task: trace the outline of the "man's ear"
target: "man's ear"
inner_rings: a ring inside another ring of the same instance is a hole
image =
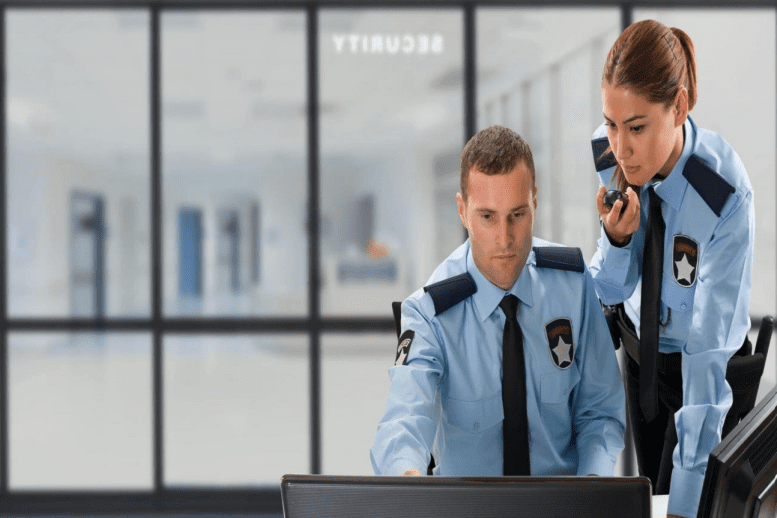
[[[458,213],[460,217],[461,222],[464,228],[468,230],[468,227],[466,219],[466,202],[460,192],[456,194],[456,198]]]
[[[538,186],[535,184],[533,188],[533,196],[532,194],[533,201],[533,205],[535,212],[537,208],[537,198]]]

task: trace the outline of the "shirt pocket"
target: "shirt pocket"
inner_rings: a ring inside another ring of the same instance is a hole
[[[492,395],[482,399],[474,401],[466,401],[448,398],[446,402],[446,413],[449,424],[463,431],[475,434],[485,431],[501,423],[504,417],[501,391]]]
[[[673,279],[671,272],[669,277],[664,276],[662,287],[661,299],[665,307],[670,307],[673,313],[685,313],[689,311],[693,308],[696,283],[692,286],[686,287],[680,285]],[[662,319],[666,316],[662,314]]]
[[[570,395],[581,379],[577,365],[573,363],[568,369],[563,370],[559,369],[555,372],[544,374],[541,379],[540,396],[542,403],[547,404],[568,404]]]
[[[541,379],[540,391],[539,414],[540,422],[545,434],[556,444],[566,444],[571,441],[572,431],[572,414],[571,395],[581,379],[576,363],[566,369],[544,374]]]

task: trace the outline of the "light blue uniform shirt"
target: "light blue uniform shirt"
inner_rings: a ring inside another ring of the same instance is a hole
[[[700,128],[688,117],[685,126],[685,141],[681,156],[666,179],[656,183],[655,191],[662,199],[661,208],[665,223],[664,262],[661,296],[661,320],[666,326],[659,326],[659,351],[667,353],[682,352],[683,406],[675,415],[679,443],[673,453],[673,468],[668,513],[696,517],[709,454],[720,441],[723,422],[732,402],[732,392],[725,379],[726,365],[731,356],[740,348],[750,327],[749,309],[751,285],[754,236],[753,192],[743,164],[732,148],[716,133]],[[642,261],[649,202],[647,188],[640,190],[641,224],[627,246],[613,247],[603,230],[590,266],[597,292],[604,303],[610,305],[624,302],[625,310],[639,332]],[[617,187],[609,183],[615,167],[599,171],[600,181],[609,190]],[[700,173],[699,161],[685,167],[693,156],[709,169]],[[594,139],[607,136],[603,125],[594,132]],[[695,188],[689,178],[703,180]],[[710,204],[721,213],[716,214]]]
[[[387,406],[370,451],[375,474],[400,475],[412,467],[425,474],[432,452],[436,462],[435,475],[478,476],[499,476],[503,475],[502,341],[505,316],[498,304],[510,292],[520,299],[517,319],[523,332],[532,475],[612,475],[616,457],[622,449],[625,424],[625,395],[612,342],[588,269],[583,273],[536,266],[534,250],[529,254],[527,262],[512,288],[507,292],[488,281],[475,266],[468,241],[455,250],[435,271],[428,283],[440,281],[469,271],[478,289],[475,294],[436,316],[432,297],[420,289],[402,303],[401,332],[415,331],[405,363],[389,369],[390,391]],[[545,326],[559,319],[568,319],[571,324],[571,348],[557,349],[563,337],[553,336],[558,360],[552,355]],[[534,237],[533,246],[551,245]]]

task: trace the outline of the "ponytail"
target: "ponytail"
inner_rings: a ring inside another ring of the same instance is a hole
[[[695,105],[698,96],[697,85],[697,64],[695,54],[695,49],[692,41],[688,34],[679,28],[673,27],[671,31],[681,44],[683,49],[686,65],[686,80],[684,84],[688,92],[688,111],[692,110]]]

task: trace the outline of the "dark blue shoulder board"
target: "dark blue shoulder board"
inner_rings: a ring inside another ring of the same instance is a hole
[[[683,175],[715,214],[720,218],[722,208],[730,195],[736,191],[729,183],[698,157],[692,154],[688,159],[683,170]]]
[[[611,150],[607,155],[602,156],[610,144],[607,137],[600,137],[602,138],[593,139],[592,142],[593,153],[596,171],[598,172],[616,165],[616,160]]]
[[[562,247],[532,247],[535,253],[536,263],[537,267],[545,267],[582,273],[585,271],[585,263],[580,248]]]
[[[474,294],[478,290],[473,278],[468,272],[440,281],[424,287],[424,291],[429,293],[434,303],[435,311],[435,316],[440,314]]]

